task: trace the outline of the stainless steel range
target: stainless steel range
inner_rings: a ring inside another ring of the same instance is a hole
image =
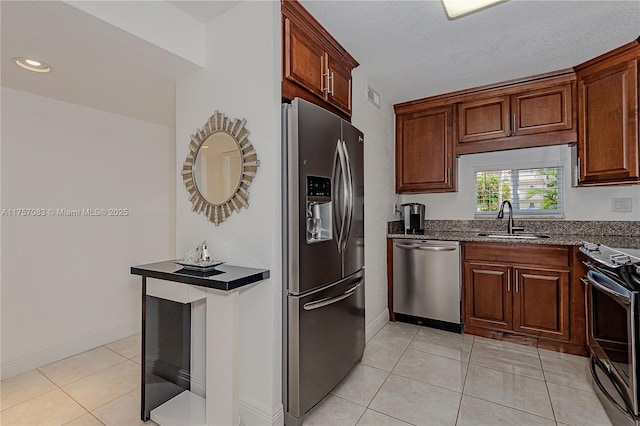
[[[588,269],[588,274],[581,280],[588,286],[587,301],[589,315],[588,330],[588,344],[590,355],[590,365],[594,387],[614,425],[625,424],[640,425],[640,316],[640,250],[632,249],[616,249],[601,245],[585,242],[580,249],[590,260],[583,262]]]

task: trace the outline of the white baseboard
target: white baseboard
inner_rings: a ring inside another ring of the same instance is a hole
[[[93,335],[85,337],[75,341],[51,348],[14,360],[3,362],[0,365],[0,376],[2,380],[51,363],[118,340],[140,332],[141,327],[139,322],[136,322],[125,325]]]
[[[366,327],[366,334],[365,332],[367,342],[373,338],[389,321],[389,313],[387,309],[384,309],[381,313],[374,318]]]
[[[284,424],[284,414],[282,405],[281,403],[275,413],[272,410],[257,402],[247,398],[240,396],[239,405],[239,409],[241,420],[241,425],[248,426],[262,426],[266,425],[277,426]]]

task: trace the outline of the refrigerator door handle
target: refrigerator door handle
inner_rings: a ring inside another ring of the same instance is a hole
[[[349,184],[346,173],[347,169],[347,159],[345,155],[344,146],[342,141],[338,138],[337,145],[337,150],[339,162],[339,172],[335,170],[335,177],[339,176],[342,183],[342,189],[338,192],[340,201],[334,199],[334,205],[336,209],[340,209],[339,227],[337,243],[339,252],[342,253],[347,244],[345,243],[349,225],[348,221],[349,203],[349,195],[350,191]]]
[[[356,290],[360,287],[362,283],[362,279],[360,279],[357,284],[340,295],[333,297],[329,298],[325,298],[317,301],[307,303],[303,305],[303,309],[308,311],[324,307],[332,304],[347,298],[354,294]]]
[[[347,191],[345,203],[346,203],[346,210],[345,215],[346,227],[342,244],[342,251],[346,250],[351,228],[353,216],[354,197],[353,182],[351,164],[345,141],[341,141],[343,146],[343,153],[345,158],[346,174],[345,180],[347,184]]]
[[[339,211],[340,205],[337,201],[339,198],[339,193],[337,185],[340,179],[341,161],[341,152],[339,140],[336,146],[332,176],[333,181],[332,188],[333,213],[334,221],[333,219],[334,230],[336,237],[336,244],[339,252],[341,245],[341,237],[342,217]]]

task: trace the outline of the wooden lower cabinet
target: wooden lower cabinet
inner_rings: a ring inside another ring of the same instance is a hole
[[[516,341],[526,344],[579,354],[585,354],[584,293],[582,287],[573,283],[571,270],[575,257],[570,247],[509,243],[465,243],[463,250],[463,321],[465,333]]]
[[[464,324],[503,330],[512,330],[512,304],[509,281],[510,270],[509,266],[464,262]]]
[[[514,312],[513,325],[513,330],[522,333],[555,339],[569,341],[570,337],[569,328],[569,272],[565,271],[523,268],[516,267],[511,271],[515,279],[513,297]]]

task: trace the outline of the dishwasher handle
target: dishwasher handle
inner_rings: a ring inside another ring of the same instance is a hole
[[[402,249],[413,250],[439,251],[454,251],[459,247],[453,246],[432,246],[413,244],[414,245],[408,244],[395,244],[395,246]]]

